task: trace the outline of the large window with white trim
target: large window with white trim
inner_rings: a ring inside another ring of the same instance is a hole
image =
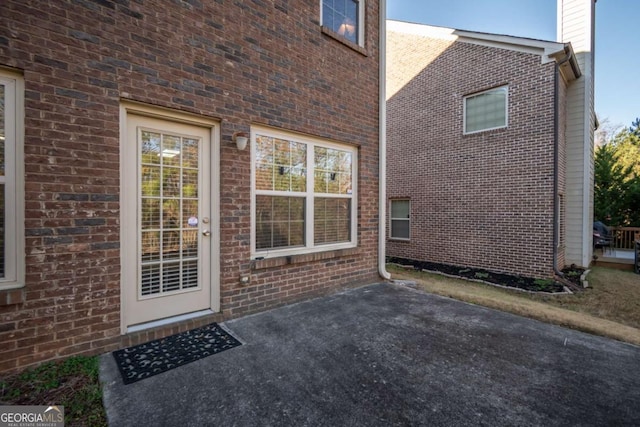
[[[363,46],[364,10],[364,0],[321,0],[322,13],[321,18],[322,26],[343,37],[350,42]]]
[[[24,280],[24,234],[23,205],[24,191],[22,158],[23,160],[23,81],[21,76],[0,70],[0,289],[7,289],[22,285]]]
[[[507,127],[508,119],[508,85],[477,93],[464,97],[464,133],[466,134],[501,128]]]
[[[276,255],[288,255],[356,246],[356,179],[357,151],[354,147],[267,129],[257,129],[252,132],[252,166],[253,186],[252,221],[252,253],[258,258]]]

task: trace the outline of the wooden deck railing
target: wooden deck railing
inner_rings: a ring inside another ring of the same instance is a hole
[[[609,227],[612,233],[613,239],[612,243],[614,248],[623,249],[634,249],[634,242],[636,239],[640,239],[640,227]]]

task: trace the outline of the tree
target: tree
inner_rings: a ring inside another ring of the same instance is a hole
[[[640,177],[637,176],[628,182],[628,188],[626,194],[626,203],[625,201],[626,210],[627,222],[629,226],[640,227]]]
[[[632,122],[632,126],[629,129],[630,133],[634,135],[639,138],[640,138],[640,118],[636,118],[634,122]]]
[[[622,129],[603,145],[596,149],[595,160],[594,214],[596,219],[602,220],[613,226],[640,226],[640,119],[636,119],[631,127]]]
[[[598,148],[595,154],[594,171],[595,176],[594,193],[594,215],[595,219],[604,221],[612,225],[623,225],[626,221],[624,210],[626,184],[630,171],[618,163],[618,158],[615,145],[611,144],[606,144]]]
[[[640,177],[640,130],[637,126],[640,122],[636,121],[636,128],[632,127],[622,130],[616,134],[611,142],[615,146],[618,157],[618,163],[627,168],[630,167],[635,177]]]

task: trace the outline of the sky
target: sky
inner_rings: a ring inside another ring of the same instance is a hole
[[[612,129],[629,126],[640,114],[640,27],[636,18],[640,15],[640,0],[597,0],[596,7],[595,86],[595,107],[600,123]],[[557,9],[556,0],[445,0],[387,0],[387,17],[391,19],[468,30],[517,36],[556,41],[556,19]]]

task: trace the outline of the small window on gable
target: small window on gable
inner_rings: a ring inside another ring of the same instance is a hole
[[[410,238],[410,200],[391,200],[391,229],[390,238],[394,239],[409,240]]]
[[[503,86],[464,97],[464,133],[466,134],[501,128],[507,127],[508,119],[508,86]]]
[[[322,26],[343,37],[350,42],[363,46],[364,8],[364,0],[321,0],[322,9]]]

